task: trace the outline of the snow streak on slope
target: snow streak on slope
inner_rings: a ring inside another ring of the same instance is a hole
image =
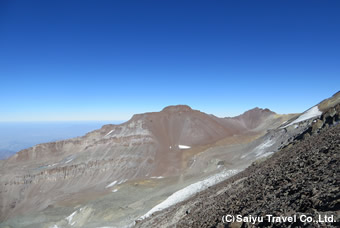
[[[106,186],[105,188],[109,188],[113,186],[117,183],[117,181],[113,181],[113,182]]]
[[[257,158],[262,157],[267,153],[269,152],[272,153],[267,149],[270,147],[273,145],[274,145],[275,141],[268,139],[261,144],[256,147],[251,151],[241,156],[241,160],[242,159],[248,156],[253,156],[254,154]]]
[[[187,199],[195,194],[208,188],[209,187],[218,183],[239,172],[241,170],[225,170],[208,178],[190,185],[174,193],[161,203],[157,205],[140,218],[141,220],[146,218],[150,216],[154,213],[165,209],[178,203]]]
[[[185,145],[178,145],[179,149],[189,149],[192,147]]]
[[[105,137],[111,134],[114,130],[111,130],[111,131],[107,133],[104,137]]]
[[[287,125],[280,128],[284,128],[297,123],[314,117],[320,116],[322,113],[318,108],[318,106],[315,106],[311,108],[304,113],[295,120]]]
[[[133,136],[150,136],[151,134],[149,130],[144,128],[143,125],[143,121],[141,120],[136,120],[138,121],[133,121],[126,125],[116,126],[116,128],[108,132],[104,137],[114,137],[119,138]]]
[[[68,222],[70,225],[74,225],[75,222],[72,222],[74,215],[77,214],[77,211],[74,211],[72,214],[65,218]]]

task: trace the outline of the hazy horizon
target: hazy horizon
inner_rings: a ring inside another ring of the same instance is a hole
[[[300,107],[299,111],[298,111],[282,113],[276,111],[269,107],[254,106],[244,110],[240,110],[239,112],[228,112],[231,114],[227,115],[224,115],[220,113],[222,112],[215,113],[200,109],[194,107],[187,104],[173,104],[167,105],[158,109],[144,110],[146,111],[133,113],[130,115],[128,115],[126,119],[116,119],[114,120],[106,119],[57,119],[47,120],[43,118],[39,119],[23,120],[1,120],[0,118],[0,124],[3,123],[65,123],[69,122],[76,123],[88,123],[92,122],[121,123],[125,122],[131,119],[133,115],[138,114],[140,114],[152,112],[159,112],[163,110],[165,108],[169,106],[180,105],[186,105],[190,107],[194,110],[198,110],[205,113],[209,114],[214,115],[220,118],[229,117],[234,117],[242,114],[247,111],[255,108],[270,109],[270,110],[279,114],[288,114],[301,113],[305,111],[321,101],[330,97],[339,91],[334,92],[330,94],[330,95],[319,100],[302,110]],[[224,107],[226,108],[220,108],[223,109],[221,110],[231,108],[229,107]]]
[[[58,122],[0,122],[0,159],[4,159],[23,149],[31,147],[37,144],[50,142],[67,139],[75,137],[82,136],[91,131],[98,129],[106,124],[119,124],[123,122],[119,121],[60,121]]]

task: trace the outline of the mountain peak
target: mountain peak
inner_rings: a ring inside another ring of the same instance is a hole
[[[272,114],[276,114],[276,113],[267,108],[264,109],[257,107],[254,108],[249,110],[240,115],[241,116],[254,113],[265,113]]]
[[[192,108],[187,105],[170,105],[172,106],[168,106],[162,109],[162,111],[158,112],[150,112],[138,114],[134,114],[130,120],[127,122],[134,121],[135,121],[149,117],[149,118],[152,117],[167,114],[173,114],[183,112],[189,112],[194,110]]]
[[[192,111],[192,108],[190,106],[186,105],[171,105],[173,106],[168,106],[163,109],[162,112],[183,112]]]
[[[264,109],[257,107],[254,108],[249,110],[238,116],[232,118],[230,119],[235,119],[243,122],[245,126],[247,126],[248,129],[252,129],[257,127],[258,126],[268,117],[272,115],[273,115],[277,114],[266,108]]]

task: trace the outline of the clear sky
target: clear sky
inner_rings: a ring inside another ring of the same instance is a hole
[[[165,105],[186,104],[196,109],[219,116],[234,116],[254,107],[268,108],[279,113],[301,112],[337,92],[340,88],[340,1],[278,1],[190,1],[182,0],[132,1],[128,0],[114,1],[30,1],[0,0],[0,121],[101,120],[127,120],[135,113],[161,110]]]

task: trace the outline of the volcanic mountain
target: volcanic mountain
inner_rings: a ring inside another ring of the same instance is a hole
[[[339,201],[340,171],[340,155],[340,92],[331,98],[324,101],[308,110],[304,113],[292,119],[275,131],[288,131],[302,127],[303,130],[277,152],[271,156],[257,160],[243,171],[228,179],[191,197],[184,201],[160,211],[154,211],[151,217],[138,222],[135,227],[260,227],[340,227],[340,205]],[[280,218],[297,217],[291,220],[270,219],[267,215]],[[239,215],[242,220],[223,219],[227,214],[230,218]],[[263,220],[246,220],[250,217],[257,218],[263,218]],[[303,216],[311,217],[312,221],[305,221]],[[308,128],[303,127],[307,123]],[[315,119],[310,122],[310,118]]]
[[[250,110],[239,116],[232,118],[219,118],[196,110],[192,110],[189,106],[182,105],[165,107],[161,112],[139,114],[135,115],[128,121],[120,125],[105,125],[100,129],[89,133],[82,137],[49,143],[41,144],[19,152],[15,155],[8,159],[4,166],[8,167],[15,165],[28,166],[37,164],[54,163],[48,167],[57,167],[62,164],[88,163],[94,159],[98,161],[116,158],[114,161],[124,165],[114,165],[117,169],[117,176],[123,173],[126,178],[136,178],[147,174],[152,175],[168,175],[175,174],[182,168],[178,166],[182,153],[181,149],[188,149],[213,143],[228,137],[250,134],[252,132],[260,132],[266,129],[277,120],[275,113],[267,109],[261,109],[257,108]]]
[[[255,160],[272,153],[290,141],[292,137],[307,127],[307,123],[301,124],[299,128],[284,126],[300,116],[296,114],[280,115],[266,109],[255,108],[235,117],[221,118],[198,111],[184,105],[166,107],[162,111],[135,115],[128,121],[119,125],[105,125],[100,129],[90,132],[84,136],[61,141],[41,144],[21,151],[8,159],[0,163],[0,221],[7,225],[17,227],[95,227],[111,225],[121,227],[133,222],[171,194],[187,186],[216,174],[227,173],[223,178],[232,173],[236,173],[248,166]]]

